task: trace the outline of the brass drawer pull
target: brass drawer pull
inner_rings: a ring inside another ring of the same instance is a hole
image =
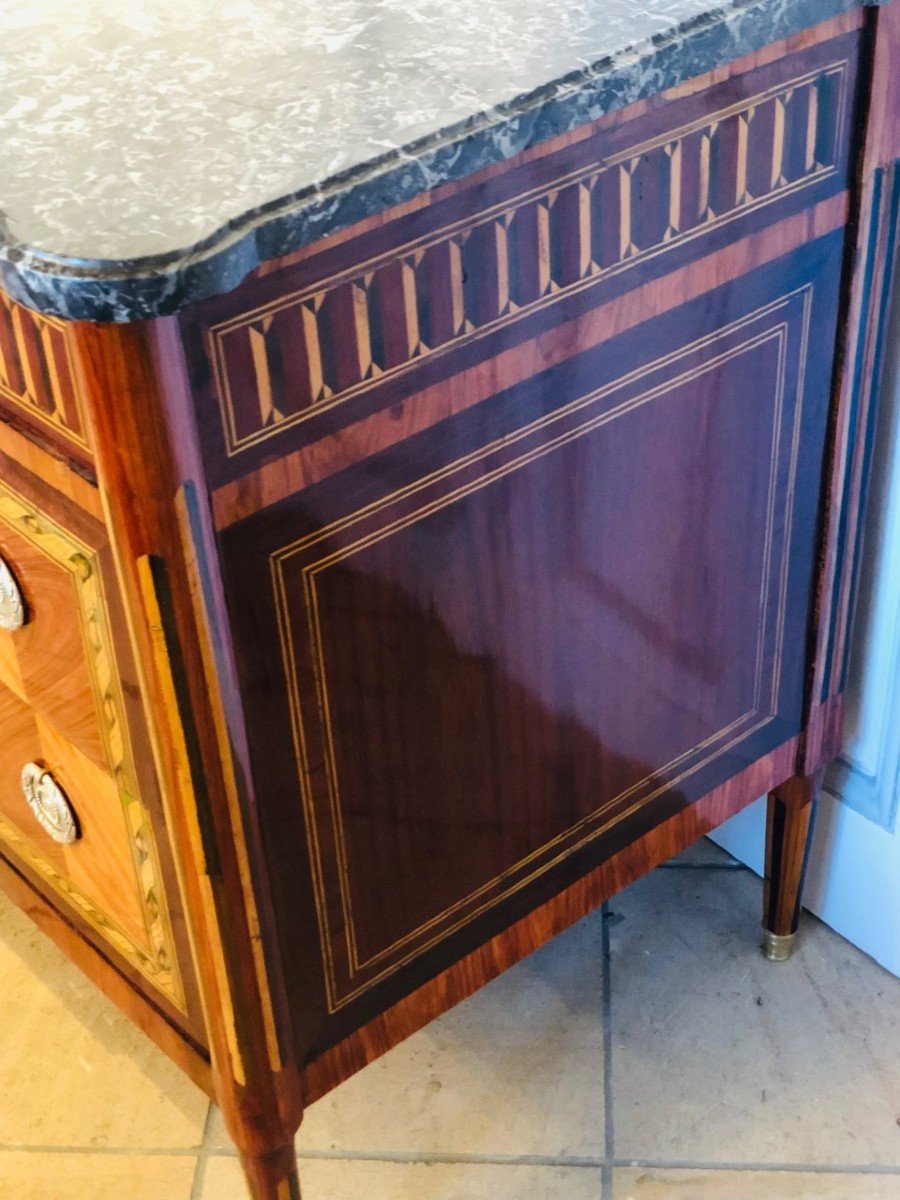
[[[71,805],[51,774],[35,763],[31,762],[25,765],[22,771],[22,786],[25,799],[42,828],[56,841],[63,844],[72,844],[80,835],[77,820]]]
[[[0,628],[12,631],[21,628],[25,622],[25,606],[21,591],[11,569],[4,559],[0,556]]]

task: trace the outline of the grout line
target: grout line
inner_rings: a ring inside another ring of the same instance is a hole
[[[590,1169],[627,1168],[756,1172],[761,1173],[802,1173],[844,1175],[900,1175],[900,1163],[886,1164],[822,1164],[799,1162],[716,1161],[642,1158],[616,1158],[609,1160],[602,1156],[581,1156],[469,1154],[451,1152],[307,1150],[297,1154],[299,1160],[362,1161],[413,1164],[544,1166]],[[170,1148],[102,1147],[0,1143],[0,1153],[52,1154],[81,1156],[136,1157],[194,1157],[206,1164],[209,1158],[220,1157],[237,1158],[237,1151],[229,1146],[218,1148],[201,1145],[200,1149],[179,1147]],[[202,1172],[195,1173],[195,1188],[202,1183]],[[194,1189],[190,1200],[195,1200]]]
[[[783,1173],[787,1172],[831,1175],[900,1175],[900,1165],[855,1164],[775,1163],[671,1160],[660,1160],[645,1158],[615,1159],[612,1166],[619,1167],[654,1169],[752,1172],[765,1173]]]
[[[210,1142],[214,1110],[214,1106],[210,1102],[208,1109],[200,1145],[198,1152],[189,1200],[199,1200],[205,1182],[207,1165],[212,1148]]]
[[[419,1151],[344,1151],[311,1150],[297,1152],[298,1161],[343,1161],[392,1163],[408,1165],[493,1165],[514,1167],[525,1166],[542,1166],[597,1170],[603,1167],[605,1158],[589,1156],[563,1157],[536,1155],[509,1155],[482,1153],[423,1152]]]
[[[609,934],[611,911],[608,902],[604,902],[601,912],[601,937],[603,970],[602,979],[602,1014],[604,1071],[603,1085],[604,1107],[604,1145],[605,1159],[601,1173],[601,1200],[613,1200],[613,1167],[614,1145],[612,1041],[612,988],[610,938]]]
[[[298,1160],[322,1161],[378,1162],[404,1164],[420,1164],[528,1166],[548,1166],[580,1169],[631,1168],[682,1170],[737,1171],[752,1173],[783,1173],[788,1172],[842,1175],[862,1174],[873,1175],[900,1175],[900,1164],[829,1164],[701,1161],[645,1158],[608,1158],[600,1156],[505,1155],[501,1154],[404,1151],[324,1150],[298,1151]],[[236,1157],[236,1152],[231,1146],[210,1151],[208,1157]]]
[[[310,1149],[297,1151],[297,1161],[337,1161],[391,1163],[406,1165],[418,1164],[530,1166],[568,1167],[595,1170],[603,1167],[606,1158],[591,1156],[562,1156],[474,1153],[374,1150]],[[232,1146],[210,1150],[208,1157],[237,1158],[237,1152]]]
[[[198,1147],[118,1147],[77,1145],[0,1143],[0,1153],[47,1154],[86,1156],[98,1156],[171,1157],[197,1157]]]

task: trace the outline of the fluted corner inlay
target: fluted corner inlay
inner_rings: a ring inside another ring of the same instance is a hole
[[[227,455],[235,456],[368,390],[503,327],[513,325],[596,284],[709,235],[729,223],[821,185],[836,174],[844,156],[849,60],[839,57],[641,141],[607,157],[599,152],[565,178],[523,192],[472,219],[458,220],[359,265],[212,324],[205,334]]]

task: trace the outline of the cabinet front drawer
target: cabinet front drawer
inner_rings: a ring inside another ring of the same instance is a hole
[[[159,803],[131,656],[104,525],[92,516],[1,457],[0,482],[0,850],[138,983],[186,1018],[190,1006],[183,973],[184,954],[176,942],[161,858],[147,803],[158,811]]]

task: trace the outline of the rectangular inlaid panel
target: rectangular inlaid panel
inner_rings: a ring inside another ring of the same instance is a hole
[[[114,961],[122,961],[151,994],[189,1025],[196,1017],[192,979],[185,979],[184,944],[177,941],[170,905],[178,912],[178,896],[169,894],[162,869],[173,881],[167,847],[159,847],[148,804],[150,800],[159,821],[159,800],[131,657],[125,636],[111,553],[103,525],[0,456],[0,556],[22,599],[25,623],[0,633],[0,852],[27,873]],[[22,770],[30,762],[49,773],[70,806],[79,835],[71,844],[61,844],[40,824],[23,791]]]
[[[809,352],[812,338],[831,344],[843,234],[837,233],[533,378],[223,532],[221,545],[266,839],[289,961],[318,939],[325,1009],[334,1013],[420,962],[446,961],[471,930],[536,902],[560,869],[587,869],[632,820],[654,821],[698,796],[799,731],[814,534],[831,366],[828,356]],[[307,886],[318,923],[312,932],[299,914]],[[296,867],[305,851],[311,864],[308,883]]]
[[[847,185],[857,39],[848,34],[612,126],[599,122],[595,134],[393,221],[202,305],[182,318],[211,480],[214,487],[420,389],[600,302],[840,191]]]
[[[5,414],[40,440],[56,444],[78,462],[91,462],[76,366],[65,321],[35,313],[0,293],[0,420]]]

